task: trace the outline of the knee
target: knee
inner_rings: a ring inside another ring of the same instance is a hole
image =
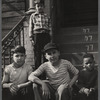
[[[39,86],[35,83],[33,83],[33,89],[37,89],[38,87]]]
[[[72,95],[72,91],[67,88],[65,88],[60,95],[62,96],[71,97]]]

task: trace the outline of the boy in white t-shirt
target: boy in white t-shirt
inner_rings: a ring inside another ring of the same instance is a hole
[[[31,73],[33,70],[31,66],[26,64],[25,61],[26,56],[25,52],[25,48],[22,46],[19,45],[15,47],[13,51],[13,63],[9,65],[6,67],[5,67],[2,83],[3,90],[2,95],[2,99],[5,100],[28,100],[30,96],[30,100],[32,96],[31,94],[32,92],[31,82],[29,80],[28,82],[28,77]]]

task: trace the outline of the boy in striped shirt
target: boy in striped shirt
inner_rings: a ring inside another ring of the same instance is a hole
[[[71,98],[71,90],[72,86],[78,77],[78,74],[79,72],[68,60],[60,59],[60,52],[57,45],[54,43],[49,43],[45,45],[44,49],[45,57],[48,61],[42,64],[41,64],[39,68],[33,72],[31,74],[28,79],[33,82],[33,88],[34,92],[35,100],[70,100]],[[46,74],[47,80],[43,81],[45,80],[41,80],[37,77],[40,76],[43,72],[47,73]],[[72,80],[70,77],[69,70],[73,75]]]

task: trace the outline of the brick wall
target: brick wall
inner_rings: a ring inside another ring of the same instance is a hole
[[[28,35],[29,27],[29,19],[28,17],[27,21],[24,22],[24,36],[25,42],[26,56],[26,63],[29,64],[34,67],[34,56],[33,47],[29,39],[29,33]]]

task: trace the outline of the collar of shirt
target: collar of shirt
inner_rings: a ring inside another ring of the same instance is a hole
[[[35,12],[35,15],[43,15],[44,13],[45,12],[39,13],[40,12]]]
[[[23,68],[25,63],[21,66],[19,67],[15,67],[14,63],[12,63],[12,67],[15,69],[18,69]]]

